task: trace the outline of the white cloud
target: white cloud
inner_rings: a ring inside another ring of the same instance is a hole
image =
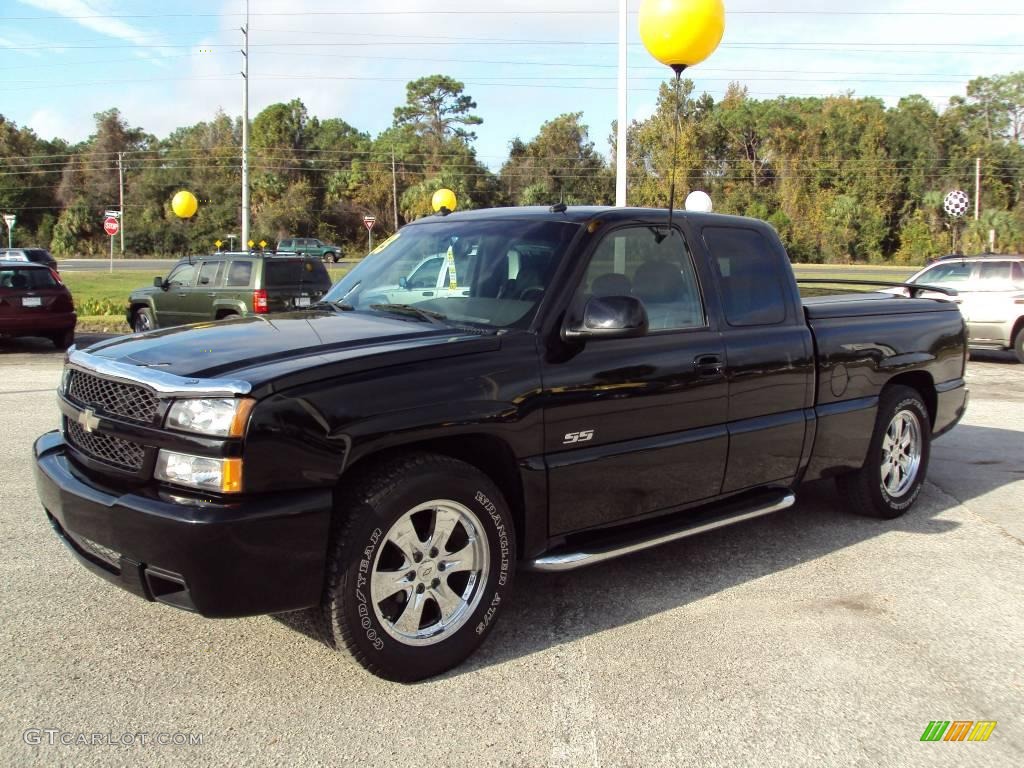
[[[18,0],[21,4],[68,18],[83,27],[105,35],[133,42],[145,37],[145,32],[122,20],[110,17],[111,6],[101,3],[89,3],[84,0]]]

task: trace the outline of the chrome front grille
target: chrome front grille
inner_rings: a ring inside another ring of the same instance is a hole
[[[145,387],[110,380],[77,370],[72,369],[66,390],[68,398],[80,405],[105,413],[136,422],[147,424],[152,423],[157,413],[159,402],[155,394]]]
[[[98,432],[87,432],[76,422],[69,419],[66,422],[66,437],[73,446],[87,456],[118,468],[136,472],[142,469],[145,450],[143,446],[127,440]]]

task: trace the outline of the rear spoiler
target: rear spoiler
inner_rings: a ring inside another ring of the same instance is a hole
[[[861,285],[885,287],[894,287],[908,289],[912,298],[918,298],[920,293],[925,291],[939,293],[951,297],[958,297],[958,290],[948,288],[899,282],[868,280],[818,278],[814,279],[797,277],[797,282],[804,284],[820,284]]]

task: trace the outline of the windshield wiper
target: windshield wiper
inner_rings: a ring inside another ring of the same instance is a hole
[[[371,309],[379,311],[390,312],[398,314],[409,314],[431,323],[441,325],[448,325],[442,321],[447,319],[446,315],[407,304],[395,304],[386,303],[382,304],[375,304],[369,305]]]
[[[321,300],[313,303],[308,306],[309,309],[328,307],[338,311],[350,311],[354,310],[354,306],[342,299],[331,301]]]

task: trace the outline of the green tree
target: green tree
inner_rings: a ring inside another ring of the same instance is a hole
[[[444,75],[436,74],[407,83],[406,91],[407,103],[394,109],[394,122],[396,126],[410,125],[421,136],[427,139],[434,152],[435,164],[448,139],[458,139],[467,144],[475,139],[475,134],[466,127],[482,124],[483,120],[470,112],[478,106],[469,95],[464,94],[464,83]]]

